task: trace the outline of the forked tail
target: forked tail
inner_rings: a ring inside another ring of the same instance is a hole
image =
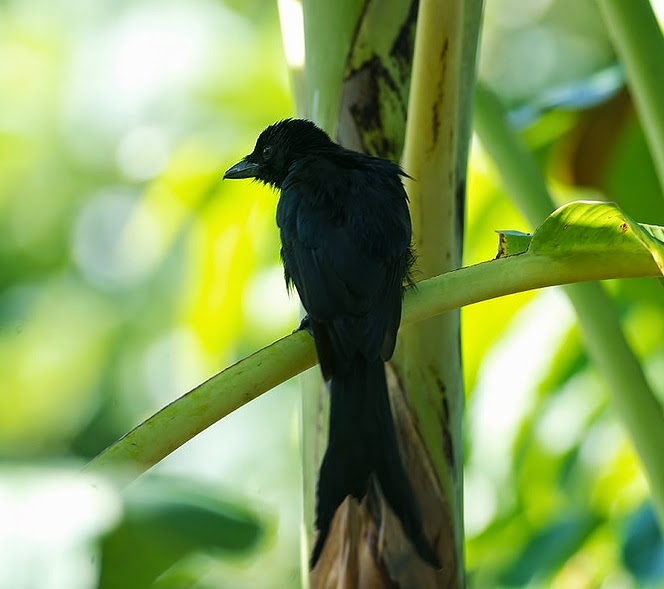
[[[404,531],[421,557],[435,568],[440,568],[437,556],[423,533],[421,518],[412,489],[401,459],[388,396],[384,363],[380,360],[371,362],[358,355],[345,373],[334,375],[331,380],[330,391],[331,396],[329,441],[319,474],[316,524],[319,534],[311,556],[311,567],[315,566],[321,554],[334,514],[341,503],[350,495],[360,500],[366,495],[371,474],[375,474],[384,497],[400,521]]]

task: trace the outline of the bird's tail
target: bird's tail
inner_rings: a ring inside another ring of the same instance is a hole
[[[384,365],[381,360],[369,361],[357,355],[348,370],[332,377],[330,387],[331,400],[329,436],[328,446],[320,470],[318,486],[317,519],[318,537],[312,553],[311,566],[315,566],[324,546],[334,514],[341,503],[350,495],[360,500],[366,495],[371,474],[375,475],[385,498],[420,556],[434,567],[439,568],[437,556],[424,535],[421,518],[412,489],[401,459],[389,401]]]

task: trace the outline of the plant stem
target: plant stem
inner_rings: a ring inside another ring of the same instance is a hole
[[[86,468],[92,470],[127,467],[132,470],[123,479],[126,484],[211,425],[250,401],[316,364],[316,357],[312,340],[306,332],[298,331],[236,363],[171,403],[131,431],[90,462]],[[619,277],[658,276],[658,268],[650,256],[617,257],[613,251],[603,256],[591,255],[574,255],[555,260],[548,257],[525,254],[503,258],[460,269],[421,282],[406,294],[402,325],[408,325],[463,306],[522,291],[577,281],[607,279]],[[654,410],[643,429],[656,418]],[[628,391],[630,399],[634,394],[631,380]],[[624,386],[624,378],[619,376],[619,385]]]
[[[607,27],[625,70],[629,85],[656,168],[664,197],[664,37],[648,0],[600,0],[598,4],[602,12]]]
[[[635,446],[650,484],[651,492],[662,528],[664,528],[664,462],[660,456],[664,445],[664,413],[647,382],[641,366],[628,344],[620,327],[619,317],[614,305],[599,284],[579,284],[564,289],[576,311],[580,328],[590,356],[605,378],[612,401]],[[554,209],[554,203],[534,160],[506,123],[503,111],[496,98],[485,89],[478,88],[476,97],[475,128],[485,149],[493,160],[510,195],[532,225],[536,226]],[[633,3],[624,3],[631,8]]]

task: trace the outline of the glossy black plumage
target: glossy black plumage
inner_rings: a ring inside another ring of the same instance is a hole
[[[282,243],[282,256],[287,284],[296,288],[306,310],[324,378],[329,382],[331,401],[329,440],[319,477],[317,513],[318,538],[312,554],[312,567],[320,555],[335,511],[348,494],[360,499],[366,494],[371,476],[375,475],[383,493],[421,557],[437,567],[437,558],[422,532],[421,519],[399,453],[385,379],[384,363],[393,353],[401,315],[403,288],[408,283],[413,257],[410,247],[411,224],[399,166],[388,161],[347,150],[332,142],[325,133],[309,121],[288,119],[267,127],[258,138],[254,151],[226,172],[224,178],[255,178],[280,190],[277,217]]]

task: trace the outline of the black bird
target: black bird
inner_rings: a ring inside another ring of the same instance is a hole
[[[401,459],[388,396],[384,364],[393,354],[400,320],[404,288],[410,283],[410,270],[414,259],[411,247],[411,222],[400,167],[386,160],[348,150],[335,143],[311,121],[289,118],[266,128],[258,138],[253,152],[226,171],[224,178],[254,178],[281,191],[276,214],[282,242],[281,254],[288,288],[295,286],[309,317],[305,320],[314,338],[322,373],[329,385],[331,402],[328,445],[319,474],[316,523],[319,534],[310,560],[313,568],[320,555],[336,510],[349,494],[360,500],[366,495],[372,474],[376,477],[382,492],[422,559],[438,568],[438,558],[423,534],[420,514]]]

